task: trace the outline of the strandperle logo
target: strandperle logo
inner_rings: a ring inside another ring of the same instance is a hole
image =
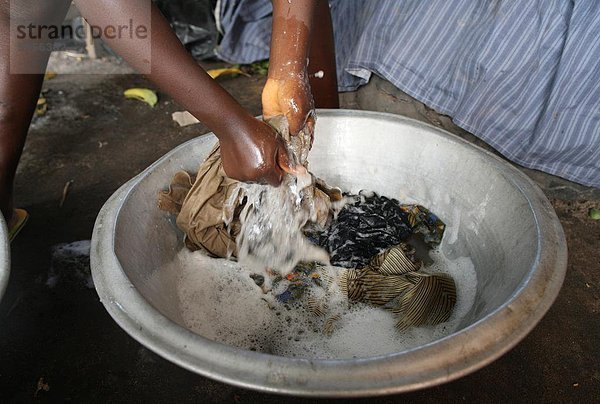
[[[16,28],[17,33],[16,38],[21,40],[28,39],[32,39],[36,40],[43,39],[74,39],[85,40],[86,36],[86,31],[83,25],[75,27],[68,25],[39,25],[31,23],[27,25],[17,25]],[[131,18],[128,25],[109,25],[102,27],[90,24],[90,32],[93,39],[147,39],[149,35],[149,29],[144,25],[136,25]]]
[[[120,7],[113,15],[110,10],[101,11],[96,7],[82,7],[82,14],[70,0],[5,0],[10,2],[9,59],[11,74],[44,74],[48,61],[52,52],[59,51],[74,51],[84,59],[87,51],[91,50],[111,48],[114,52],[134,52],[142,63],[134,67],[139,74],[151,74],[152,0],[137,0],[134,7]],[[78,74],[88,73],[84,65],[77,69]],[[89,69],[89,73],[97,75],[97,70]],[[129,0],[121,0],[114,3],[128,3]]]

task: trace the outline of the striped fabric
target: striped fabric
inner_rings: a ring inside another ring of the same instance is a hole
[[[411,247],[403,244],[392,247],[375,257],[367,267],[359,269],[348,269],[343,271],[340,278],[340,289],[346,294],[350,301],[367,303],[383,307],[393,312],[398,319],[396,326],[400,331],[413,326],[434,325],[447,321],[451,315],[456,302],[456,284],[452,278],[443,273],[429,274],[418,272],[421,267],[421,262],[410,256],[415,252],[410,251]]]
[[[587,185],[600,187],[600,0],[331,0],[337,55],[340,90],[348,92],[367,82],[372,73],[382,76],[400,89],[439,112],[451,116],[456,124],[481,138],[512,161]],[[217,52],[225,61],[247,63],[267,58],[271,27],[271,5],[269,0],[220,0],[220,19],[224,36]]]

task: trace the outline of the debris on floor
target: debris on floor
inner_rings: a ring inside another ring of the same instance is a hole
[[[37,116],[42,116],[46,114],[47,110],[47,103],[46,98],[42,97],[40,97],[37,102],[35,112]]]
[[[158,100],[157,94],[152,90],[144,88],[129,88],[124,93],[125,98],[138,100],[144,102],[153,107],[157,104]]]
[[[57,75],[57,73],[53,71],[47,71],[44,76],[44,79],[45,81],[50,80],[56,77]]]
[[[233,67],[231,68],[222,68],[207,70],[207,72],[211,77],[211,78],[215,79],[218,77],[225,75],[232,75],[236,76],[239,75],[243,75],[248,77],[250,76],[249,74],[244,72],[238,68],[237,67]]]
[[[195,124],[200,122],[197,118],[187,111],[177,111],[172,114],[172,119],[181,127],[183,127]]]
[[[70,189],[71,186],[74,181],[75,180],[70,180],[66,182],[63,188],[62,195],[59,204],[59,208],[63,208],[61,207],[63,206]]]
[[[255,62],[249,65],[242,66],[242,68],[246,71],[251,74],[255,74],[265,76],[268,74],[269,62],[268,58],[267,60],[263,60],[261,61]]]
[[[48,278],[46,284],[49,288],[53,288],[60,284],[64,286],[84,287],[90,289],[94,288],[90,267],[90,249],[91,245],[90,240],[82,240],[69,243],[63,243],[55,245],[51,248],[52,252],[51,265]]]
[[[34,397],[37,397],[39,392],[41,391],[45,391],[46,392],[50,390],[50,388],[49,384],[44,381],[44,378],[40,378],[37,383],[36,390],[34,394]]]

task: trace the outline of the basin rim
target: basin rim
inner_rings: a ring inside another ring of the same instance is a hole
[[[95,223],[91,251],[91,265],[94,284],[102,302],[115,321],[132,337],[161,356],[189,370],[210,378],[242,387],[267,392],[305,396],[334,397],[359,397],[406,392],[451,381],[483,367],[507,352],[526,336],[542,318],[557,296],[566,273],[567,253],[564,233],[552,206],[537,185],[519,170],[497,156],[446,131],[419,121],[388,113],[349,110],[317,110],[317,116],[336,118],[365,118],[389,121],[429,130],[448,141],[476,150],[525,196],[534,215],[538,233],[537,264],[508,301],[470,326],[434,342],[403,352],[362,359],[328,360],[289,358],[249,351],[211,341],[180,326],[160,313],[132,285],[114,253],[115,228],[121,205],[141,178],[147,175],[162,161],[193,142],[214,140],[212,133],[189,141],[175,148],[115,192],[103,207]]]

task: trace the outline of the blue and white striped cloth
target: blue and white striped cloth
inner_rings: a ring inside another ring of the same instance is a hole
[[[400,89],[441,113],[451,116],[456,124],[481,138],[508,158],[524,166],[544,171],[587,185],[600,187],[600,0],[330,0],[335,36],[340,91],[352,90],[368,81],[372,73],[382,76]],[[271,4],[269,0],[219,0],[219,25],[224,35],[218,50],[219,57],[233,63],[247,63],[268,58],[271,29]]]

